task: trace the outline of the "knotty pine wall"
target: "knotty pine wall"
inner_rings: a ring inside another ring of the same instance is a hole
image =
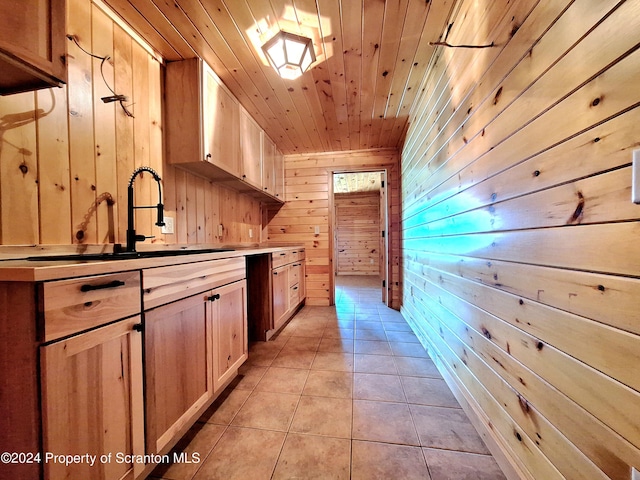
[[[640,467],[640,207],[630,202],[632,150],[640,145],[640,1],[501,0],[493,2],[460,1],[446,42],[479,45],[495,43],[490,49],[441,48],[414,111],[401,154],[403,278],[402,310],[444,373],[466,397],[476,415],[525,479],[631,479],[631,466]]]
[[[367,275],[380,276],[380,238],[381,234],[380,221],[380,191],[354,193],[335,194],[334,199],[336,232],[337,262],[336,270],[338,275]]]
[[[138,166],[147,165],[157,170],[163,179],[165,214],[175,218],[175,234],[164,236],[154,224],[153,211],[136,211],[136,228],[139,233],[157,236],[153,241],[179,244],[257,242],[259,238],[249,239],[249,227],[259,236],[261,229],[261,212],[259,202],[166,164],[163,159],[162,116],[162,66],[122,29],[89,0],[67,0],[67,29],[87,51],[112,58],[104,66],[105,79],[116,92],[127,96],[129,108],[135,118],[128,117],[117,103],[103,103],[100,98],[111,94],[101,77],[100,60],[91,58],[70,41],[68,45],[68,83],[65,87],[0,97],[0,244],[5,245],[46,244],[82,244],[125,243],[126,221],[126,188],[131,174]],[[149,174],[136,179],[136,204],[156,204],[157,187]],[[218,237],[218,223],[223,225],[223,235]],[[111,207],[107,198],[116,200]]]
[[[285,182],[286,204],[276,213],[270,212],[266,232],[267,239],[272,242],[284,242],[305,243],[306,249],[307,305],[330,305],[333,300],[333,252],[331,224],[333,212],[332,173],[350,171],[372,171],[387,170],[389,215],[388,219],[390,248],[389,263],[390,280],[388,288],[392,306],[398,310],[401,290],[400,273],[400,228],[399,219],[400,209],[399,202],[398,153],[395,149],[324,153],[313,155],[295,155],[285,156]],[[314,235],[314,226],[320,226],[320,235]]]

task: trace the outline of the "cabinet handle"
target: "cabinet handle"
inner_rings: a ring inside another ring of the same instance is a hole
[[[208,299],[210,302],[214,302],[215,300],[219,300],[220,298],[220,294],[215,294],[213,295],[208,297]]]
[[[298,286],[294,287],[293,286],[293,290],[298,290]]]
[[[87,284],[82,285],[79,289],[83,292],[87,292],[97,290],[113,288],[124,286],[126,282],[118,280],[115,280],[110,282],[102,284],[95,285]]]
[[[284,256],[287,254],[285,253],[280,253],[280,256]]]
[[[212,158],[212,155],[209,153],[207,153],[205,157],[205,158],[210,159]]]
[[[134,331],[141,332],[143,331],[144,327],[142,323],[137,323],[139,324],[134,324],[132,328]]]
[[[276,271],[273,272],[274,275],[278,275],[278,272]]]

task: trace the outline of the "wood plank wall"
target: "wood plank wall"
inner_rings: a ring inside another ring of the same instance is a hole
[[[336,256],[337,262],[336,271],[338,275],[380,275],[380,211],[380,191],[356,193],[335,194],[334,198],[336,233]]]
[[[630,203],[632,150],[640,145],[640,49],[640,1],[499,0],[494,2],[460,1],[446,39],[450,44],[495,45],[489,49],[440,48],[430,76],[426,78],[402,150],[403,311],[434,357],[467,396],[478,416],[525,479],[631,479],[631,467],[640,468],[640,257],[640,206]]]
[[[304,243],[306,247],[307,277],[307,305],[330,305],[333,300],[333,269],[331,235],[331,214],[333,216],[332,173],[350,171],[378,171],[386,168],[389,197],[389,238],[390,246],[389,265],[390,279],[388,287],[392,307],[398,309],[402,285],[400,281],[400,229],[399,218],[400,210],[398,153],[395,149],[324,153],[313,155],[297,155],[285,156],[285,182],[286,204],[275,214],[270,211],[267,229],[267,239],[272,242],[285,242]],[[320,226],[320,235],[314,235],[314,226]]]
[[[115,91],[128,97],[126,104],[135,117],[128,117],[117,103],[102,103],[101,97],[112,95],[101,76],[101,61],[84,53],[72,42],[68,43],[68,83],[65,87],[0,97],[0,245],[52,244],[56,245],[125,243],[126,222],[127,184],[134,169],[143,165],[152,166],[163,178],[165,214],[175,218],[175,235],[162,235],[151,210],[136,211],[136,228],[139,233],[157,236],[151,241],[175,244],[259,242],[262,221],[260,203],[251,198],[170,166],[164,162],[162,130],[162,66],[122,29],[89,0],[68,0],[67,30],[86,51],[111,58],[104,63],[102,71],[107,82]],[[156,204],[157,187],[149,174],[143,174],[135,183],[136,204]],[[218,224],[223,224],[223,235],[218,237]],[[256,235],[249,237],[250,227]]]

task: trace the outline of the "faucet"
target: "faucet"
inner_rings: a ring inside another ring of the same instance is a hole
[[[155,238],[152,236],[137,235],[134,226],[134,210],[141,208],[157,208],[157,220],[155,225],[160,226],[165,226],[163,211],[161,183],[161,179],[155,170],[147,166],[141,166],[134,171],[128,183],[128,202],[127,206],[128,224],[126,235],[127,242],[126,247],[126,252],[136,252],[135,244],[139,241],[143,241],[148,238]],[[154,206],[134,206],[134,192],[133,185],[136,177],[144,171],[150,172],[158,185],[158,204]]]

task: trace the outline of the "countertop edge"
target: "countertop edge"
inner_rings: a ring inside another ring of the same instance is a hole
[[[23,259],[0,261],[0,282],[35,282],[57,280],[69,278],[89,276],[167,266],[201,262],[211,260],[252,256],[290,250],[298,248],[303,249],[305,245],[291,245],[275,247],[249,247],[223,252],[196,253],[188,255],[130,259],[81,261],[28,261]]]

